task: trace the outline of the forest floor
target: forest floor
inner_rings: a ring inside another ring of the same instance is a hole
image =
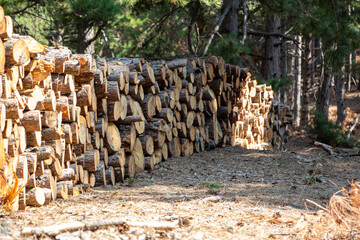
[[[314,222],[319,220],[319,212],[311,205],[305,205],[305,200],[310,199],[324,206],[339,188],[349,185],[348,180],[359,180],[360,164],[360,157],[342,157],[338,155],[330,155],[322,149],[313,146],[313,141],[309,136],[296,132],[291,135],[286,152],[247,150],[237,147],[220,148],[207,152],[198,153],[186,158],[175,157],[157,165],[155,171],[150,173],[144,172],[138,175],[135,181],[117,185],[96,187],[85,193],[67,200],[57,200],[46,206],[35,208],[30,207],[10,215],[2,215],[0,221],[0,239],[50,239],[47,235],[27,237],[21,236],[21,230],[25,227],[56,225],[67,222],[106,219],[121,217],[128,221],[154,222],[176,222],[176,228],[172,230],[155,230],[151,228],[119,227],[113,226],[91,230],[78,231],[57,235],[55,239],[231,239],[303,239],[312,231],[314,240],[316,233],[308,227]],[[337,149],[339,153],[354,152],[350,149]],[[360,103],[360,94],[354,98]]]

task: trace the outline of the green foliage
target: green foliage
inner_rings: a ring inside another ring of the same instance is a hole
[[[317,183],[316,177],[313,173],[313,175],[309,176],[308,175],[305,179],[307,185],[313,185]]]
[[[315,134],[318,140],[327,144],[334,146],[354,148],[355,147],[360,147],[360,143],[359,139],[355,139],[351,138],[347,139],[346,135],[343,131],[342,127],[336,124],[331,121],[322,113],[318,111],[312,111],[312,117],[309,125],[311,133]]]
[[[115,22],[107,29],[107,33],[110,39],[110,48],[113,49],[115,56],[170,56],[176,55],[180,52],[179,49],[183,48],[183,44],[179,40],[185,36],[187,30],[181,25],[176,23],[181,21],[181,17],[187,9],[182,8],[184,1],[134,1],[130,3],[125,2],[121,5],[123,10],[118,14]],[[107,51],[105,55],[109,55]]]
[[[207,181],[202,183],[199,185],[203,188],[216,188],[216,189],[224,187],[222,185],[216,182],[212,181]]]
[[[241,58],[246,56],[249,52],[251,50],[247,48],[241,44],[240,45],[241,40],[241,36],[240,36],[236,34],[223,34],[222,36],[215,41],[214,42],[209,49],[209,53],[210,53],[217,56],[221,56],[224,58],[225,62],[233,64],[240,65],[242,61]]]
[[[264,84],[271,85],[272,89],[274,92],[278,92],[283,90],[288,87],[292,85],[293,80],[291,77],[287,76],[283,77],[279,78],[281,79],[274,78],[266,82],[260,79],[257,79],[258,84]]]
[[[60,2],[55,1],[47,5],[48,11],[52,13],[52,18],[54,23],[52,27],[53,33],[52,35],[57,39],[62,38],[64,43],[72,48],[77,50],[77,52],[82,52],[95,40],[100,36],[101,30],[111,22],[116,21],[116,16],[121,9],[117,1],[113,0],[78,0],[74,1],[69,0]]]
[[[33,37],[42,43],[48,45],[49,43],[47,36],[48,29],[50,28],[50,19],[49,14],[44,7],[44,2],[40,0],[27,1],[25,0],[0,0],[0,5],[3,6],[6,15],[10,15],[13,19],[14,33],[17,33],[25,35],[29,35]]]
[[[136,180],[135,178],[128,178],[127,177],[126,182],[130,187],[133,186]]]
[[[188,37],[192,40],[196,52],[201,53],[216,25],[220,15],[223,0],[63,0],[59,1],[47,0],[0,0],[0,4],[4,7],[6,14],[13,16],[16,33],[31,35],[42,43],[48,45],[63,44],[78,52],[84,51],[91,43],[95,43],[95,52],[101,56],[115,57],[128,56],[161,57],[165,56],[190,55]],[[321,38],[325,52],[325,63],[335,69],[341,69],[344,63],[344,56],[355,49],[360,47],[360,32],[359,28],[360,12],[360,2],[353,0],[325,0],[307,0],[303,1],[293,0],[260,0],[247,2],[249,9],[248,28],[265,32],[266,21],[274,16],[279,16],[282,22],[288,31],[287,35],[298,35]],[[227,63],[240,64],[242,57],[246,57],[252,52],[261,58],[264,53],[256,50],[262,49],[263,39],[255,36],[248,35],[244,47],[241,43],[241,35],[216,35],[210,46],[209,53],[223,56]],[[283,81],[274,81],[274,89],[283,87]],[[239,18],[239,29],[242,25],[242,11],[240,3]],[[352,14],[348,14],[348,5],[353,7]],[[194,29],[188,36],[189,28],[193,23]],[[87,35],[93,31],[93,39]],[[260,66],[257,61],[253,65]]]
[[[224,187],[220,184],[216,182],[212,181],[207,181],[200,184],[201,189],[202,188],[207,188],[207,191],[209,194],[216,195],[220,193],[220,188],[222,188]]]
[[[78,52],[83,52],[93,42],[100,37],[102,31],[107,25],[115,20],[121,9],[118,0],[71,0],[53,1],[33,0],[29,1],[19,0],[1,0],[0,4],[4,6],[5,13],[11,15],[14,21],[14,29],[16,33],[24,34],[32,36],[42,43],[50,45],[63,44]]]

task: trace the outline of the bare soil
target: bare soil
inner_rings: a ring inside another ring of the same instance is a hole
[[[264,239],[272,238],[279,239],[295,238],[298,234],[297,223],[304,215],[310,218],[315,212],[313,206],[306,207],[304,203],[307,197],[324,206],[338,187],[349,185],[347,180],[359,180],[360,164],[360,157],[347,157],[331,156],[321,149],[314,147],[310,138],[299,135],[291,137],[287,152],[245,150],[239,147],[227,147],[197,154],[187,158],[174,158],[158,165],[156,170],[151,173],[140,173],[131,187],[128,183],[112,186],[96,187],[81,195],[73,197],[69,200],[58,200],[47,206],[31,208],[9,215],[2,216],[2,230],[6,232],[8,226],[10,230],[8,235],[16,239],[21,239],[20,231],[26,226],[44,226],[86,219],[106,219],[114,217],[122,217],[130,221],[174,221],[182,223],[173,231],[159,231],[143,228],[131,228],[125,232],[114,226],[91,231],[75,232],[58,236],[58,239],[137,239]],[[45,235],[38,238],[46,239]]]
[[[293,133],[288,144],[288,150],[284,152],[246,150],[239,147],[220,148],[212,151],[199,153],[187,158],[173,158],[156,166],[156,170],[150,173],[144,172],[138,175],[133,185],[129,182],[112,186],[96,187],[85,193],[67,200],[58,200],[46,206],[35,208],[30,207],[23,211],[1,216],[0,231],[0,239],[30,239],[21,235],[21,230],[25,227],[54,225],[74,221],[104,219],[121,217],[129,221],[140,221],[144,222],[165,221],[179,223],[174,230],[156,230],[149,228],[135,228],[125,229],[117,226],[59,234],[55,239],[298,239],[304,236],[303,222],[315,220],[318,210],[310,205],[305,206],[305,199],[310,199],[325,206],[332,195],[340,188],[348,185],[350,180],[359,180],[360,164],[360,157],[344,157],[337,155],[330,155],[321,149],[313,146],[313,140],[307,136],[299,133]],[[30,237],[34,239],[52,239],[45,235]],[[350,149],[338,149],[338,153],[355,152]],[[359,101],[358,95],[354,101]]]

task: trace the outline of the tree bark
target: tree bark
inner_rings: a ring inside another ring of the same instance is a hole
[[[281,42],[281,76],[284,80],[285,79],[287,78],[288,68],[288,60],[287,47],[287,43],[285,39],[282,39]],[[288,96],[288,87],[286,86],[282,89],[281,90],[280,101],[285,104],[287,104]],[[282,32],[285,32],[286,30],[285,26],[283,27],[282,28]],[[283,24],[285,24],[284,21]]]
[[[294,117],[295,127],[299,127],[300,125],[300,118],[301,98],[301,58],[301,50],[299,47],[295,46],[295,55],[293,59],[294,59]],[[301,41],[301,37],[297,37],[298,40]]]
[[[316,53],[315,49],[316,45],[316,38],[314,37],[312,37],[311,50],[311,54],[310,71],[310,75],[311,83],[310,81],[311,86],[314,86],[315,82],[315,77],[316,63],[315,61],[316,57]]]
[[[337,97],[337,124],[338,124],[342,123],[345,119],[345,106],[344,102],[345,98],[345,81],[343,73],[342,75],[336,75],[335,78],[335,89]]]
[[[349,54],[346,56],[345,67],[345,77],[344,81],[346,81],[346,91],[349,92],[350,92],[351,88],[351,68],[350,70],[351,62],[351,54]]]
[[[266,81],[276,78],[279,79],[281,74],[280,69],[280,41],[278,37],[276,36],[271,36],[267,38],[266,37],[265,48],[265,60],[263,64],[263,75]],[[280,26],[280,18],[278,17],[273,17],[273,18],[267,20],[267,32],[279,32]]]
[[[332,79],[333,77],[329,70],[327,70],[324,75],[324,79],[322,83],[318,92],[317,103],[317,110],[324,114],[328,119],[329,107],[330,101],[331,85]]]
[[[240,4],[239,0],[223,0],[223,2],[221,10],[221,16],[225,11],[227,6],[231,7],[230,8],[224,19],[219,31],[220,33],[224,33],[229,34],[238,32],[238,18],[239,4]]]
[[[243,25],[243,34],[242,43],[244,46],[245,42],[247,35],[247,22],[248,16],[247,5],[246,0],[242,0],[242,5],[244,14]]]
[[[302,76],[303,76],[302,94],[301,111],[301,125],[305,126],[308,124],[309,118],[308,120],[309,114],[309,99],[310,79],[310,66],[309,64],[311,52],[311,40],[308,36],[304,38],[305,49],[304,53],[303,72]]]

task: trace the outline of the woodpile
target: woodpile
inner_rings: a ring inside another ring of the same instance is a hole
[[[3,15],[0,8],[1,23],[0,42],[0,128],[2,132],[0,144],[0,192],[5,193],[16,187],[20,194],[7,198],[8,203],[12,205],[14,210],[28,206],[40,206],[58,198],[66,199],[96,185],[113,185],[146,170],[151,171],[155,165],[173,156],[189,156],[194,153],[227,145],[239,145],[247,148],[266,149],[274,143],[275,148],[282,148],[288,132],[288,109],[272,103],[272,88],[251,81],[251,74],[237,66],[226,64],[221,57],[210,56],[205,58],[179,59],[168,61],[147,61],[141,58],[95,59],[91,54],[73,54],[66,46],[48,47],[39,43],[31,37],[12,33],[11,17]]]
[[[248,149],[257,149],[261,150],[268,149],[284,150],[289,134],[289,127],[292,123],[292,114],[289,107],[285,105],[273,102],[273,92],[270,86],[266,86],[265,84],[257,85],[257,80],[251,80],[251,74],[244,71],[240,79],[240,88],[233,107],[233,116],[235,123],[235,144]]]

